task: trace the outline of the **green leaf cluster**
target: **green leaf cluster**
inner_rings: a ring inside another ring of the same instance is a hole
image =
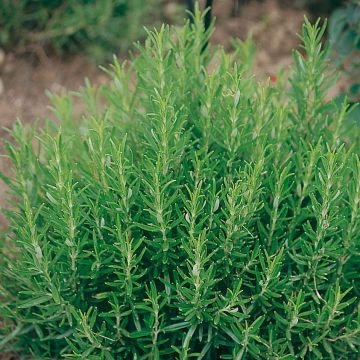
[[[157,0],[150,0],[145,2],[141,0],[39,0],[22,0],[18,1],[8,0],[1,0],[0,11],[0,45],[7,47],[16,46],[26,50],[33,50],[40,46],[51,46],[54,50],[75,52],[84,51],[96,60],[101,60],[107,54],[126,49],[135,40],[143,35],[144,16],[150,18]]]
[[[12,191],[15,206],[8,214],[12,226],[2,247],[0,294],[1,300],[0,312],[4,325],[0,333],[0,349],[19,350],[35,359],[77,358],[94,360],[131,359],[357,359],[360,347],[360,182],[359,127],[348,129],[346,119],[351,110],[345,100],[340,107],[326,95],[336,76],[329,71],[328,48],[320,43],[325,28],[305,22],[302,31],[303,50],[295,51],[293,65],[288,74],[279,73],[276,84],[256,82],[252,69],[253,50],[251,42],[239,43],[231,54],[207,44],[212,29],[204,32],[202,15],[197,9],[194,21],[180,28],[163,26],[160,30],[149,31],[145,45],[138,45],[139,55],[127,64],[114,63],[108,71],[112,81],[98,90],[88,82],[75,97],[83,99],[84,109],[82,120],[77,121],[72,108],[72,96],[53,97],[54,109],[62,123],[60,127],[50,123],[40,132],[18,124],[12,132],[13,140],[7,146],[15,174],[5,179]]]

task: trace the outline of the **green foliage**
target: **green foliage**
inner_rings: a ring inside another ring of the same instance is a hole
[[[354,0],[345,7],[340,8],[333,12],[330,18],[329,25],[329,38],[332,49],[336,55],[336,59],[339,65],[344,65],[346,71],[353,81],[348,93],[356,100],[359,101],[360,97],[360,82],[358,74],[360,73],[360,63],[359,59],[360,49],[360,3],[358,0]]]
[[[146,1],[138,0],[42,0],[35,1],[31,0],[14,1],[10,0],[1,0],[0,11],[0,46],[20,46],[30,49],[37,45],[45,46],[49,45],[58,50],[77,51],[84,50],[96,59],[100,59],[107,53],[126,48],[143,33],[144,16],[148,16],[151,9],[155,4],[155,0]]]
[[[14,176],[6,180],[12,190],[15,208],[7,214],[12,224],[3,251],[0,313],[4,320],[0,338],[0,348],[24,350],[35,359],[79,358],[84,359],[320,359],[357,359],[360,347],[360,247],[359,226],[360,184],[359,128],[346,129],[346,118],[351,110],[345,101],[339,108],[326,95],[335,75],[328,73],[328,48],[322,49],[321,38],[325,29],[305,21],[302,36],[304,52],[294,52],[294,64],[287,79],[282,77],[274,86],[256,82],[251,71],[251,42],[240,45],[232,55],[208,45],[204,48],[211,31],[204,33],[201,15],[197,10],[194,22],[181,28],[162,28],[149,33],[145,46],[139,46],[139,56],[128,64],[114,63],[108,72],[113,82],[97,90],[88,83],[78,95],[83,99],[85,108],[82,121],[75,121],[71,106],[71,96],[52,99],[62,127],[50,124],[40,133],[17,124],[12,132],[14,142],[8,144],[8,152],[13,164]]]

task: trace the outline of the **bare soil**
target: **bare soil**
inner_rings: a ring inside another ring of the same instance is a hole
[[[234,10],[233,1],[225,0],[215,0],[214,13],[216,17],[216,29],[213,38],[214,42],[223,44],[228,50],[231,46],[231,37],[237,37],[244,39],[251,34],[256,44],[257,50],[257,70],[258,74],[271,75],[275,74],[279,66],[286,66],[290,64],[291,60],[291,50],[298,46],[299,40],[297,35],[300,31],[304,16],[304,11],[288,5],[282,4],[283,2],[275,0],[251,1],[246,2],[239,10],[239,14],[234,14]]]

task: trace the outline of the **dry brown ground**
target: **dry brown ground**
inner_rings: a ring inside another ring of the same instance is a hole
[[[304,11],[285,4],[281,1],[274,0],[258,1],[250,1],[240,8],[240,12],[238,16],[232,15],[233,2],[228,0],[215,0],[214,13],[217,19],[216,23],[217,25],[213,38],[214,42],[223,44],[227,49],[230,48],[230,39],[237,36],[241,38],[246,38],[247,34],[251,33],[257,47],[257,69],[258,73],[268,75],[275,74],[279,66],[287,66],[291,61],[291,50],[298,46],[298,38],[296,34],[300,31],[304,16]]]

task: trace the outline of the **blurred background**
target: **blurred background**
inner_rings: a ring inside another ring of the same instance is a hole
[[[85,76],[94,84],[106,83],[107,77],[98,66],[110,64],[113,54],[125,59],[136,40],[142,41],[145,35],[144,26],[152,27],[164,23],[181,25],[186,17],[186,8],[192,4],[193,0],[0,0],[0,127],[10,127],[18,117],[24,122],[42,121],[51,116],[48,99],[45,93],[47,89],[56,94],[69,90],[76,90],[83,84]],[[347,94],[353,102],[359,101],[360,87],[359,55],[360,45],[360,0],[214,0],[212,13],[216,20],[216,29],[211,41],[224,46],[227,51],[231,51],[231,38],[247,39],[251,34],[257,48],[255,72],[260,79],[268,77],[276,82],[276,72],[279,66],[287,67],[291,61],[291,49],[298,47],[298,35],[305,14],[312,20],[329,18],[327,37],[330,43],[333,64],[342,69],[343,76],[334,90],[334,96]],[[0,130],[0,152],[2,154],[6,131]],[[0,206],[4,201],[4,191],[0,182]],[[0,171],[5,171],[6,164],[3,159],[0,163]],[[204,8],[206,0],[199,3]]]
[[[82,84],[85,77],[96,83],[106,82],[106,77],[97,65],[109,63],[113,54],[125,58],[134,41],[144,39],[144,26],[152,27],[157,26],[162,22],[181,25],[186,16],[185,9],[192,0],[0,0],[0,120],[2,126],[10,126],[17,116],[26,122],[47,117],[50,113],[47,107],[48,100],[45,94],[46,89],[56,93],[66,88],[75,90]],[[211,41],[224,45],[227,50],[231,51],[231,40],[234,36],[245,40],[251,33],[256,45],[257,51],[256,71],[259,75],[274,76],[279,66],[287,66],[291,60],[291,49],[298,46],[298,35],[305,14],[314,21],[317,17],[330,18],[329,35],[333,44],[334,60],[347,71],[355,64],[350,64],[359,53],[360,0],[213,0],[213,14],[216,19],[216,30]],[[348,85],[346,81],[340,84],[341,92]],[[204,7],[205,0],[199,3]]]

